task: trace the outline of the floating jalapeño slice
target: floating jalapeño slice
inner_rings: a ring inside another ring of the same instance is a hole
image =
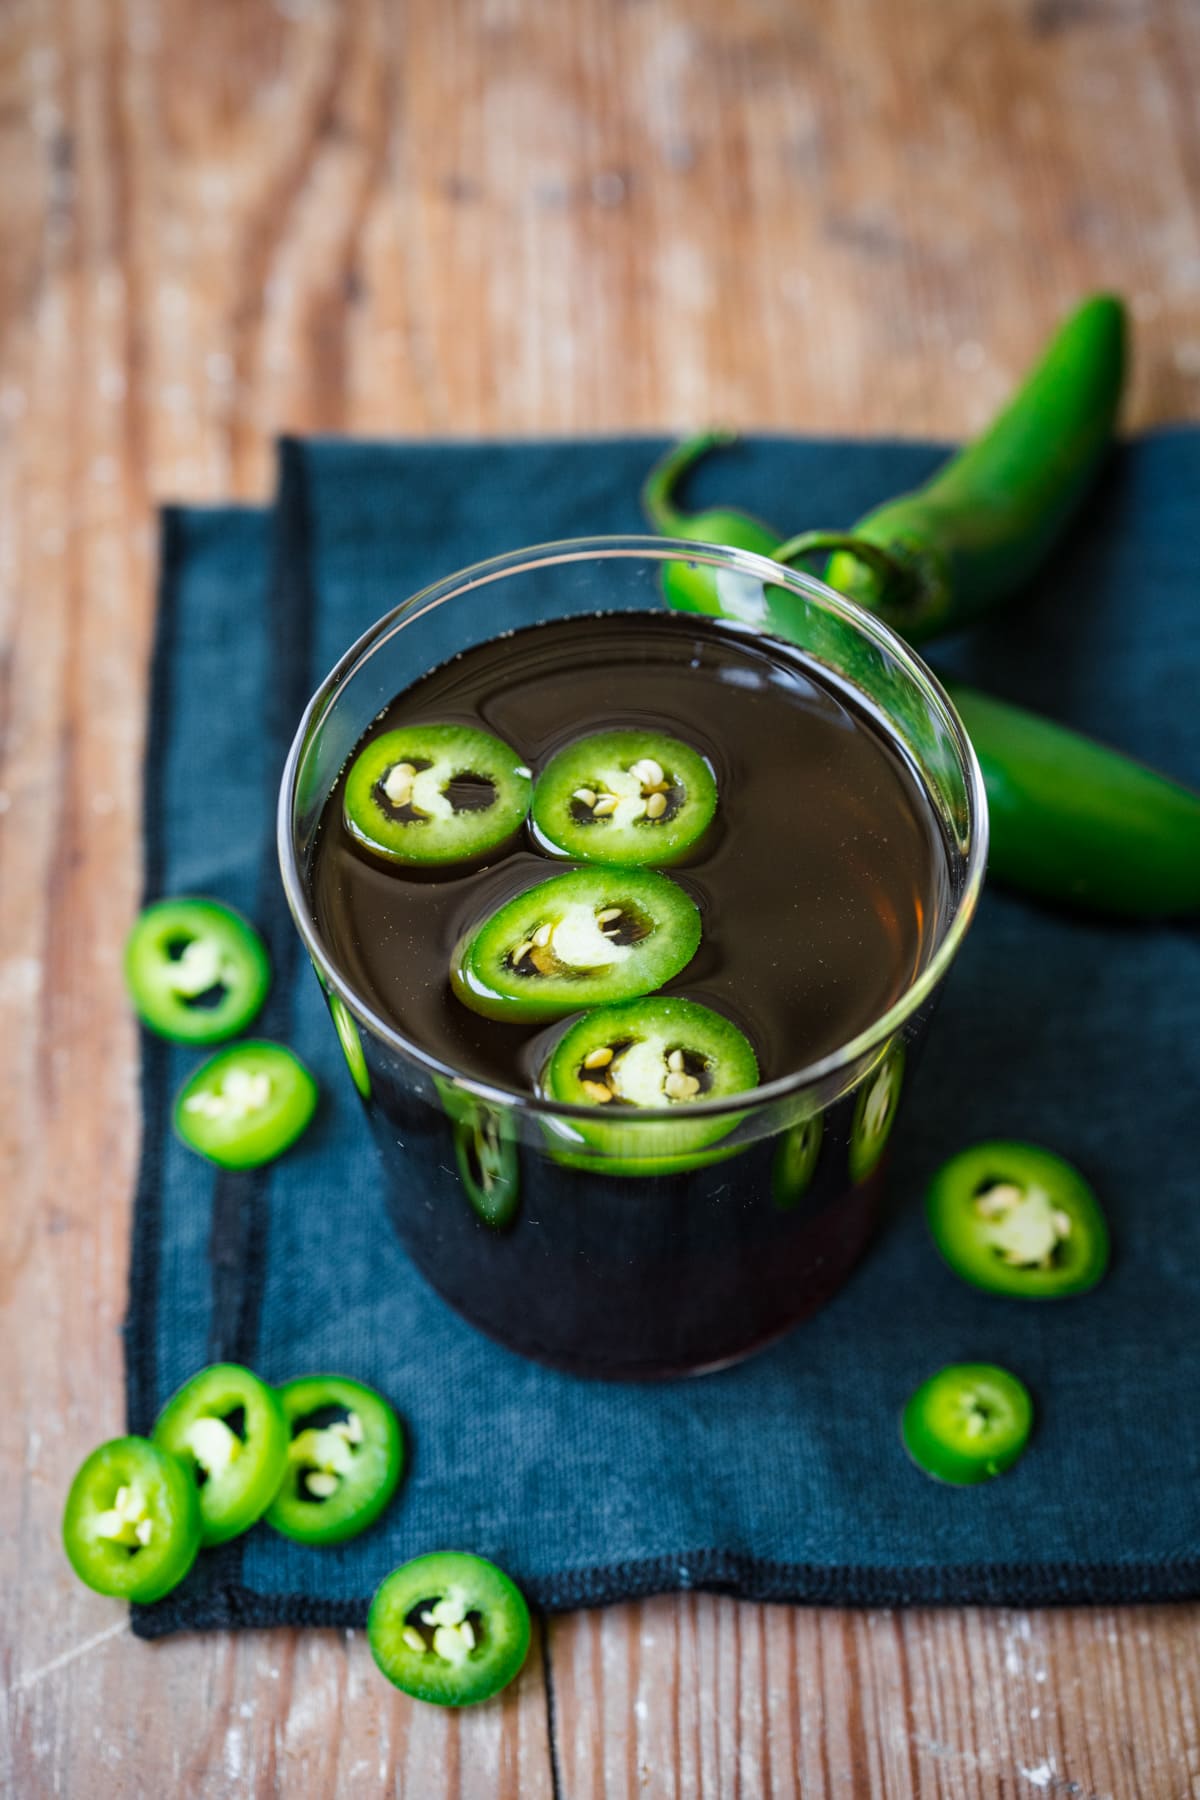
[[[372,854],[387,861],[417,867],[437,867],[476,860],[504,846],[522,826],[528,810],[531,776],[515,751],[490,733],[467,725],[431,724],[401,727],[372,738],[356,755],[344,784],[343,817],[350,836]]]
[[[574,1011],[651,992],[678,974],[693,957],[701,938],[700,916],[695,904],[682,888],[665,876],[646,870],[591,867],[568,871],[523,892],[501,907],[458,944],[450,966],[453,989],[463,1004],[485,1016],[501,1020],[534,1021],[553,1019]]]
[[[663,733],[641,730],[614,730],[590,735],[557,752],[539,776],[534,791],[532,815],[536,834],[551,851],[572,858],[623,866],[669,864],[688,852],[702,838],[714,815],[718,798],[714,778],[708,764],[693,748]]]

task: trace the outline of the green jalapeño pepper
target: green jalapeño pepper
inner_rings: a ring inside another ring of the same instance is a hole
[[[876,509],[850,533],[809,532],[777,545],[773,558],[783,563],[820,550],[836,550],[824,573],[831,585],[883,616],[912,642],[955,627],[1001,599],[1029,576],[1067,522],[1096,471],[1111,435],[1124,369],[1125,312],[1119,300],[1101,294],[1084,303],[1065,324],[1026,384],[987,433],[948,463],[927,486]],[[956,684],[951,690],[983,769],[991,818],[991,871],[1004,882],[1040,898],[1117,915],[1168,916],[1200,911],[1200,795],[1079,734]],[[682,446],[654,471],[646,488],[648,516],[662,529],[699,539],[708,521],[725,523],[740,516],[728,510],[685,516],[662,502],[661,490],[717,441],[709,436]],[[686,583],[667,581],[668,602],[685,610],[720,611],[713,583],[711,605],[701,606]],[[785,607],[774,607],[771,628],[789,637]]]
[[[703,433],[673,448],[653,467],[642,488],[642,508],[651,525],[663,535],[709,545],[724,546],[773,557],[781,536],[774,528],[735,508],[722,507],[689,514],[676,504],[675,490],[693,465],[714,448],[731,443],[735,434],[720,431]],[[717,569],[679,561],[665,566],[663,577],[664,594],[673,609],[721,616]]]
[[[1137,916],[1171,916],[1200,910],[1200,795],[1089,739],[1014,706],[953,683],[950,692],[978,755],[988,796],[990,824],[989,873],[1026,892],[1100,912]]]
[[[789,538],[734,508],[715,508],[691,515],[674,504],[674,488],[696,461],[729,438],[726,434],[702,434],[673,449],[652,471],[643,488],[643,508],[652,526],[667,535],[752,550],[785,564],[833,551],[824,573],[828,584],[882,617],[914,644],[956,627],[1016,592],[1042,562],[1083,500],[1110,446],[1125,373],[1126,314],[1121,300],[1108,294],[1091,297],[1065,322],[1010,403],[981,437],[949,459],[924,486],[873,509],[849,530],[810,530]],[[672,563],[664,579],[667,601],[677,609],[721,614],[716,571]]]
[[[915,643],[962,624],[1013,594],[1028,580],[1061,535],[1091,485],[1111,443],[1125,372],[1125,309],[1117,297],[1101,294],[1086,301],[1064,324],[1018,392],[985,433],[942,466],[927,484],[871,511],[848,532],[808,531],[778,546],[774,558],[785,563],[822,551],[834,551],[824,573],[829,584],[881,617]]]

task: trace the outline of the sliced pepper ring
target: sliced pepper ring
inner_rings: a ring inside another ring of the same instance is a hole
[[[129,1436],[103,1443],[85,1460],[74,1478],[65,1505],[62,1528],[64,1549],[77,1575],[96,1592],[140,1603],[156,1601],[180,1583],[192,1566],[201,1544],[200,1510],[194,1486],[179,1462],[145,1438]]]
[[[176,1132],[188,1147],[224,1168],[239,1169],[257,1167],[278,1157],[300,1137],[312,1119],[318,1096],[317,1083],[303,1063],[286,1047],[265,1041],[244,1041],[212,1056],[196,1070],[177,1095],[173,1113]]]
[[[154,1445],[176,1459],[197,1492],[204,1544],[218,1544],[247,1530],[270,1506],[284,1473],[288,1437],[282,1407],[274,1391],[249,1370],[237,1364],[213,1364],[187,1381],[162,1408],[153,1430]]]
[[[390,1404],[374,1390],[347,1377],[318,1375],[294,1379],[276,1390],[289,1435],[283,1480],[266,1514],[266,1522],[280,1533],[302,1543],[333,1544],[358,1535],[378,1518],[396,1491],[404,1466],[404,1441],[399,1419]]]
[[[372,1092],[372,1084],[360,1033],[352,1014],[338,995],[328,992],[327,998],[332,1018],[345,1059],[356,1089],[364,1100],[370,1100]]]
[[[824,1113],[818,1112],[782,1133],[772,1164],[772,1194],[775,1206],[782,1211],[789,1211],[798,1205],[811,1186],[819,1160],[824,1137]]]
[[[459,941],[451,961],[451,983],[458,998],[472,1010],[494,1019],[533,1022],[555,1019],[575,1011],[652,992],[682,971],[700,946],[701,924],[698,908],[683,888],[666,876],[649,870],[593,866],[564,872],[515,896]]]
[[[533,795],[532,820],[541,842],[557,855],[620,866],[661,865],[677,861],[700,841],[712,820],[718,802],[716,785],[710,766],[697,751],[673,737],[657,731],[626,729],[592,734],[560,750],[539,774]]]
[[[895,1123],[905,1069],[905,1052],[901,1042],[896,1041],[859,1090],[850,1128],[849,1169],[852,1182],[858,1183],[870,1176],[882,1158]]]
[[[1109,1235],[1105,1218],[1092,1188],[1072,1165],[1046,1149],[1014,1140],[991,1140],[968,1148],[944,1164],[934,1177],[926,1197],[927,1219],[936,1248],[952,1270],[967,1282],[989,1292],[1024,1298],[1053,1298],[1086,1292],[1101,1280],[1109,1260]]]
[[[478,1218],[497,1231],[508,1228],[516,1218],[520,1198],[520,1167],[518,1134],[508,1111],[491,1105],[457,1087],[454,1083],[437,1076],[433,1080],[452,1128],[457,1170],[466,1196]]]
[[[373,1598],[367,1622],[368,1643],[375,1661],[388,1680],[414,1698],[439,1705],[460,1706],[482,1702],[496,1694],[517,1676],[528,1654],[531,1632],[529,1608],[513,1581],[493,1563],[472,1554],[446,1551],[423,1555],[399,1567],[385,1578]]]
[[[253,926],[233,909],[209,899],[179,898],[154,902],[140,913],[125,945],[124,970],[127,989],[140,1018],[151,1030],[173,1041],[196,1044],[216,1043],[245,1029],[261,1009],[270,985],[270,964],[265,944]]]
[[[556,1044],[538,1084],[546,1098],[567,1105],[593,1107],[596,1121],[556,1121],[550,1141],[561,1140],[557,1159],[612,1172],[676,1173],[711,1160],[705,1152],[730,1134],[742,1115],[734,1113],[712,1118],[688,1117],[693,1102],[730,1097],[752,1090],[758,1083],[758,1062],[751,1043],[732,1022],[696,1001],[656,995],[590,1011],[570,1026]],[[668,1122],[640,1120],[638,1110],[647,1107],[671,1109],[678,1116]]]
[[[373,738],[357,753],[345,781],[342,813],[347,831],[363,848],[389,862],[417,867],[438,867],[472,861],[503,847],[521,827],[527,814],[532,784],[529,770],[510,746],[483,730],[458,723],[398,727]]]
[[[909,1400],[902,1415],[901,1430],[904,1445],[914,1462],[929,1476],[952,1485],[975,1485],[998,1475],[1011,1466],[1024,1450],[1033,1426],[1033,1405],[1028,1390],[1016,1376],[998,1366],[984,1363],[951,1364],[924,1382]]]

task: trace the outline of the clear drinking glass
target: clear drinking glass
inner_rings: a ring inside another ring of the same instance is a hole
[[[518,1352],[578,1373],[624,1378],[670,1375],[725,1365],[779,1336],[820,1306],[842,1284],[871,1238],[878,1216],[888,1140],[938,991],[973,916],[986,863],[986,803],[976,758],[948,697],[926,666],[886,626],[815,579],[746,553],[651,538],[596,538],[537,547],[492,559],[426,589],[388,613],[349,649],[310,702],[291,749],[281,786],[277,838],[287,900],[321,983],[381,1153],[383,1184],[394,1225],[410,1257],[434,1288],[471,1323]],[[786,636],[882,725],[919,775],[944,835],[949,877],[940,917],[931,922],[923,964],[903,995],[865,1030],[821,1060],[732,1100],[696,1102],[687,1117],[736,1118],[715,1159],[689,1169],[662,1152],[675,1115],[665,1110],[626,1113],[612,1154],[581,1140],[578,1127],[596,1114],[482,1082],[446,1065],[375,1012],[340,967],[315,925],[306,882],[322,809],[341,769],[366,727],[394,696],[455,653],[515,628],[572,616],[661,609],[663,566],[679,560],[714,572],[723,613],[754,634]]]

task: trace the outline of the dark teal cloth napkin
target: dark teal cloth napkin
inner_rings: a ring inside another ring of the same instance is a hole
[[[659,443],[626,441],[476,445],[285,443],[276,512],[171,510],[165,518],[146,798],[147,893],[214,893],[251,913],[267,932],[278,978],[258,1031],[290,1041],[318,1072],[325,1096],[315,1125],[296,1152],[260,1174],[219,1175],[172,1140],[168,1096],[197,1058],[147,1037],[143,1050],[145,1135],[135,1219],[127,1337],[129,1427],[146,1431],[166,1394],[209,1359],[232,1356],[273,1379],[335,1369],[379,1386],[405,1417],[412,1458],[402,1494],[376,1528],[338,1550],[306,1550],[262,1528],[204,1557],[178,1593],[134,1616],[139,1633],[276,1622],[361,1624],[373,1586],[392,1565],[432,1547],[467,1547],[499,1560],[541,1606],[563,1608],[697,1586],[763,1599],[860,1604],[1146,1600],[1200,1595],[1200,1333],[1200,1110],[1200,948],[1194,928],[1117,925],[1053,915],[990,891],[948,989],[897,1137],[891,1225],[860,1271],[826,1311],[775,1348],[726,1373],[662,1386],[598,1386],[527,1364],[477,1335],[424,1286],[390,1232],[373,1150],[320,995],[284,908],[270,840],[274,795],[287,742],[309,692],[352,638],[398,599],[462,564],[533,541],[638,528],[637,486]],[[1200,785],[1200,536],[1200,432],[1176,429],[1123,448],[1076,534],[1022,606],[934,655],[939,665],[1095,733]],[[920,1213],[922,1185],[945,1155],[983,1135],[1029,1136],[1077,1160],[1102,1193],[1116,1249],[1109,1278],[1088,1298],[1040,1305],[1005,1302],[964,1287],[937,1260]],[[1020,1372],[1037,1397],[1037,1435],[1017,1468],[985,1488],[958,1492],[930,1483],[903,1456],[896,1427],[903,1399],[934,1368],[964,1358],[997,1360]],[[696,498],[740,498],[787,529],[844,522],[927,473],[941,452],[913,444],[753,440],[700,473]]]

